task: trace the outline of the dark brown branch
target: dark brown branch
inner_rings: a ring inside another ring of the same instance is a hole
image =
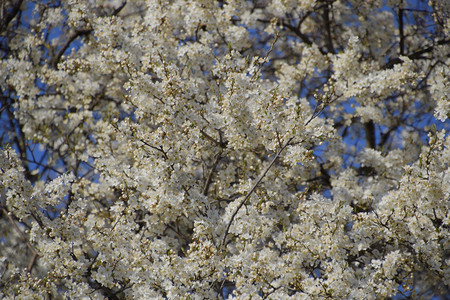
[[[10,126],[14,129],[13,138],[14,142],[17,146],[19,150],[19,154],[21,159],[21,163],[25,170],[24,174],[25,174],[26,179],[33,183],[36,179],[31,174],[30,168],[28,163],[27,154],[26,138],[23,130],[23,126],[14,118],[14,114],[12,110],[12,105],[6,111],[8,115]]]
[[[400,55],[404,55],[405,39],[404,32],[403,13],[403,9],[399,7],[398,15],[399,29],[399,39]],[[399,4],[402,5],[402,3]]]
[[[372,120],[368,121],[370,122],[364,123],[364,127],[366,135],[366,140],[368,144],[367,146],[372,149],[375,149],[376,147],[376,141],[375,126],[373,121]]]
[[[53,59],[51,65],[56,69],[57,69],[57,65],[59,62],[61,58],[64,53],[72,43],[73,41],[79,37],[87,35],[92,32],[92,29],[87,29],[85,30],[78,30],[73,33],[72,34],[61,48]]]
[[[113,15],[115,16],[119,14],[125,6],[127,3],[127,1],[124,1],[120,6],[116,8],[112,14]]]
[[[74,32],[72,34],[58,52],[52,61],[51,65],[56,69],[57,69],[57,65],[59,62],[61,58],[64,53],[72,43],[73,41],[79,37],[83,36],[87,36],[89,34],[94,30],[90,29],[83,29],[81,30],[77,30]],[[120,6],[113,11],[112,15],[115,16],[120,13],[127,3],[127,1],[124,1]]]
[[[115,300],[119,300],[119,298],[113,290],[109,288],[104,286],[93,279],[88,279],[88,283],[91,288],[97,291],[100,291],[106,298],[107,299]]]
[[[325,24],[326,32],[326,45],[328,53],[334,53],[334,47],[332,39],[331,28],[331,21],[329,16],[330,12],[330,8],[331,4],[326,3],[324,6],[323,16]]]
[[[143,143],[145,145],[163,154],[164,159],[168,160],[169,159],[166,150],[165,152],[162,146],[160,146],[160,148],[154,146],[148,143],[142,139],[139,139],[139,141]]]
[[[413,60],[414,59],[419,59],[423,58],[422,55],[426,53],[432,52],[435,48],[437,46],[445,45],[450,43],[450,38],[448,38],[439,41],[435,44],[418,50],[406,56],[409,58]],[[388,61],[383,67],[383,69],[389,69],[393,67],[393,66],[397,64],[402,63],[402,61],[398,56],[397,58],[393,58]]]
[[[2,6],[5,6],[1,8],[2,10],[2,15],[0,19],[2,19],[1,23],[0,24],[0,32],[3,32],[11,21],[13,20],[20,11],[20,8],[22,4],[23,0],[19,0],[13,7],[9,13],[4,16],[3,15],[4,11],[7,11],[6,4],[6,0],[2,0]]]
[[[207,139],[212,142],[216,145],[220,147],[224,147],[223,146],[220,142],[216,140],[208,134],[202,129],[200,129],[200,133]]]
[[[394,125],[396,126],[391,127],[388,131],[382,134],[381,137],[380,141],[378,145],[378,148],[382,149],[384,147],[388,140],[392,132],[396,131],[398,129],[398,125]]]
[[[295,34],[306,44],[311,46],[313,44],[311,40],[310,40],[308,36],[301,32],[299,26],[293,26],[288,23],[283,21],[282,24],[285,27],[290,30]]]
[[[202,193],[202,194],[206,196],[208,194],[209,188],[212,182],[212,177],[213,177],[216,170],[218,164],[221,158],[222,150],[221,148],[218,153],[215,156],[215,160],[212,166],[207,179],[204,186]]]
[[[167,228],[171,230],[180,237],[186,242],[189,243],[190,241],[191,240],[187,237],[178,229],[169,224],[165,224]]]
[[[38,256],[38,254],[37,253],[33,253],[33,255],[32,260],[31,258],[29,265],[28,263],[27,271],[31,273],[32,270],[37,260]]]

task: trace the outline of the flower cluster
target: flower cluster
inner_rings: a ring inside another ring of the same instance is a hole
[[[449,81],[450,72],[448,7],[434,3],[390,1],[247,1],[243,0],[31,1],[7,1],[1,12],[0,33],[1,144],[0,157],[0,298],[183,299],[210,299],[234,296],[240,299],[380,299],[402,294],[408,297],[449,295],[450,186]]]

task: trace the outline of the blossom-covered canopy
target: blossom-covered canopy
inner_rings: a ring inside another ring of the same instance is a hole
[[[446,131],[450,126],[450,1],[399,0],[217,0],[49,1],[5,0],[0,6],[0,297],[24,299],[220,299],[234,296],[240,299],[385,299],[391,297],[444,297],[450,293],[450,139]]]

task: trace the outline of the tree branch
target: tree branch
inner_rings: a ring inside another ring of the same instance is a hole
[[[404,38],[405,40],[404,31],[403,14],[403,10],[400,6],[398,12],[399,31],[399,39],[400,55],[404,55]],[[403,1],[399,4],[402,5]]]
[[[263,172],[252,187],[251,189],[235,210],[232,215],[225,231],[222,242],[222,246],[225,246],[227,237],[229,232],[229,230],[236,216],[239,211],[247,201],[251,195],[273,165],[281,153],[290,143],[294,138],[295,137],[293,137],[288,140],[284,146],[279,149],[275,156],[270,163]]]
[[[22,4],[23,0],[19,0],[15,5],[14,4],[12,10],[4,16],[3,15],[4,12],[8,10],[5,6],[6,6],[6,0],[0,2],[2,2],[1,6],[2,4],[1,10],[2,8],[2,14],[0,19],[2,19],[1,23],[0,24],[0,32],[4,32],[3,31],[8,25],[16,16],[20,11],[20,8]]]
[[[372,149],[375,149],[376,147],[376,141],[375,126],[373,121],[371,120],[368,122],[364,123],[364,127],[366,136],[366,140],[368,144],[367,146]]]
[[[52,66],[56,69],[57,69],[57,65],[59,62],[61,58],[64,53],[72,43],[75,39],[81,36],[87,35],[93,31],[92,29],[88,29],[84,30],[78,30],[73,33],[72,34],[61,48],[53,59],[51,63]]]
[[[423,58],[422,54],[428,53],[433,51],[436,46],[438,46],[445,45],[450,43],[450,38],[448,38],[439,41],[433,45],[432,45],[418,50],[406,56],[411,59],[419,59]],[[383,69],[389,69],[393,67],[393,66],[397,64],[402,63],[402,61],[398,56],[397,58],[393,58],[388,61],[383,67]]]
[[[326,45],[328,53],[334,53],[334,48],[332,39],[331,28],[331,21],[329,16],[330,12],[330,6],[333,4],[329,4],[327,0],[327,2],[324,6],[323,16],[325,24],[326,32]]]
[[[221,158],[222,150],[221,148],[218,153],[215,156],[215,160],[212,166],[207,179],[204,186],[202,193],[202,194],[206,196],[208,193],[209,188],[212,182],[212,178],[214,174],[218,164]]]
[[[91,29],[85,29],[81,30],[77,30],[73,33],[72,34],[66,42],[61,48],[53,59],[51,63],[52,66],[56,69],[57,69],[57,65],[59,62],[62,56],[75,39],[81,36],[85,36],[89,34],[94,30]],[[120,11],[124,8],[128,1],[124,1],[120,6],[115,9],[111,15],[115,16],[120,13]]]
[[[28,265],[27,272],[31,272],[34,265],[38,256],[37,252],[23,233],[17,225],[11,214],[3,205],[4,204],[0,204],[2,210],[5,215],[6,215],[10,222],[21,238],[26,244],[27,246],[33,254],[33,257]]]

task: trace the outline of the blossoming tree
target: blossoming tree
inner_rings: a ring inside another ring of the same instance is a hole
[[[446,1],[372,0],[261,0],[37,1],[7,0],[1,2],[0,33],[1,144],[0,165],[0,297],[25,299],[64,297],[70,299],[211,299],[235,296],[240,299],[377,299],[393,297],[448,296],[450,279],[450,139],[447,134],[450,112],[450,3]]]

